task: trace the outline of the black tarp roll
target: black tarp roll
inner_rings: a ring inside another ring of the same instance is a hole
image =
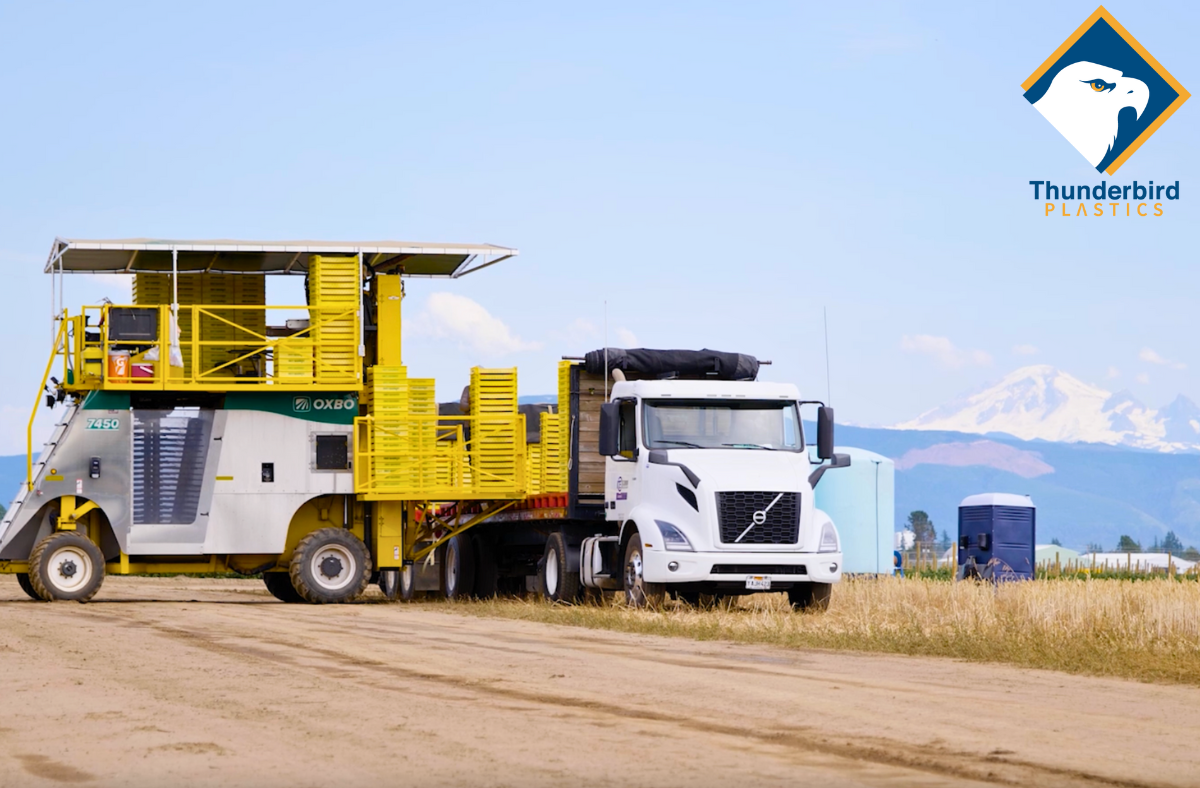
[[[759,369],[759,362],[755,357],[742,354],[709,350],[668,350],[607,348],[608,366],[605,370],[605,349],[586,352],[584,368],[590,374],[606,375],[615,369],[652,378],[672,377],[748,381],[755,380]]]

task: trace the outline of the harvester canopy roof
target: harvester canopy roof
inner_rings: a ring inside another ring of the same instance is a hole
[[[231,240],[121,239],[101,240],[56,238],[44,272],[103,273],[172,272],[172,253],[177,252],[177,270],[182,273],[212,272],[231,273],[305,274],[311,255],[363,255],[363,261],[378,273],[397,273],[412,277],[456,278],[517,255],[518,250],[489,244],[459,244],[394,241],[253,241]]]

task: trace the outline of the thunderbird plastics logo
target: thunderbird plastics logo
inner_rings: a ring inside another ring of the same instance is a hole
[[[1098,170],[1111,175],[1191,96],[1180,83],[1104,8],[1100,7],[1022,84],[1026,99]]]

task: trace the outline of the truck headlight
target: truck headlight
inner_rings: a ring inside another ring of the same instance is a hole
[[[826,522],[822,529],[818,551],[821,552],[840,552],[840,544],[836,529],[831,522]]]
[[[655,520],[663,539],[665,549],[675,551],[695,551],[687,538],[678,527],[668,522],[659,520]]]

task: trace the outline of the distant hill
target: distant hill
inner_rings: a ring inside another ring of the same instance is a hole
[[[901,528],[909,512],[920,508],[928,513],[939,531],[957,532],[957,504],[968,495],[983,492],[1008,492],[1031,495],[1038,508],[1038,541],[1059,538],[1067,547],[1082,548],[1092,541],[1111,549],[1123,533],[1147,544],[1173,530],[1185,544],[1200,545],[1200,458],[1193,454],[1172,454],[1091,443],[1062,443],[1039,440],[1027,441],[1000,434],[981,435],[947,431],[879,429],[838,425],[837,443],[868,449],[896,460],[896,526]]]
[[[26,454],[8,456],[0,456],[0,506],[7,508],[17,493],[21,484],[26,481]]]
[[[910,421],[895,425],[894,429],[949,431],[984,434],[994,432],[1009,434],[1025,440],[1042,439],[1052,441],[1101,443],[1168,452],[1200,452],[1200,406],[1181,395],[1164,408],[1153,409],[1136,400],[1129,391],[1113,393],[1048,365],[1036,365],[1017,369],[995,383],[961,396]]]

